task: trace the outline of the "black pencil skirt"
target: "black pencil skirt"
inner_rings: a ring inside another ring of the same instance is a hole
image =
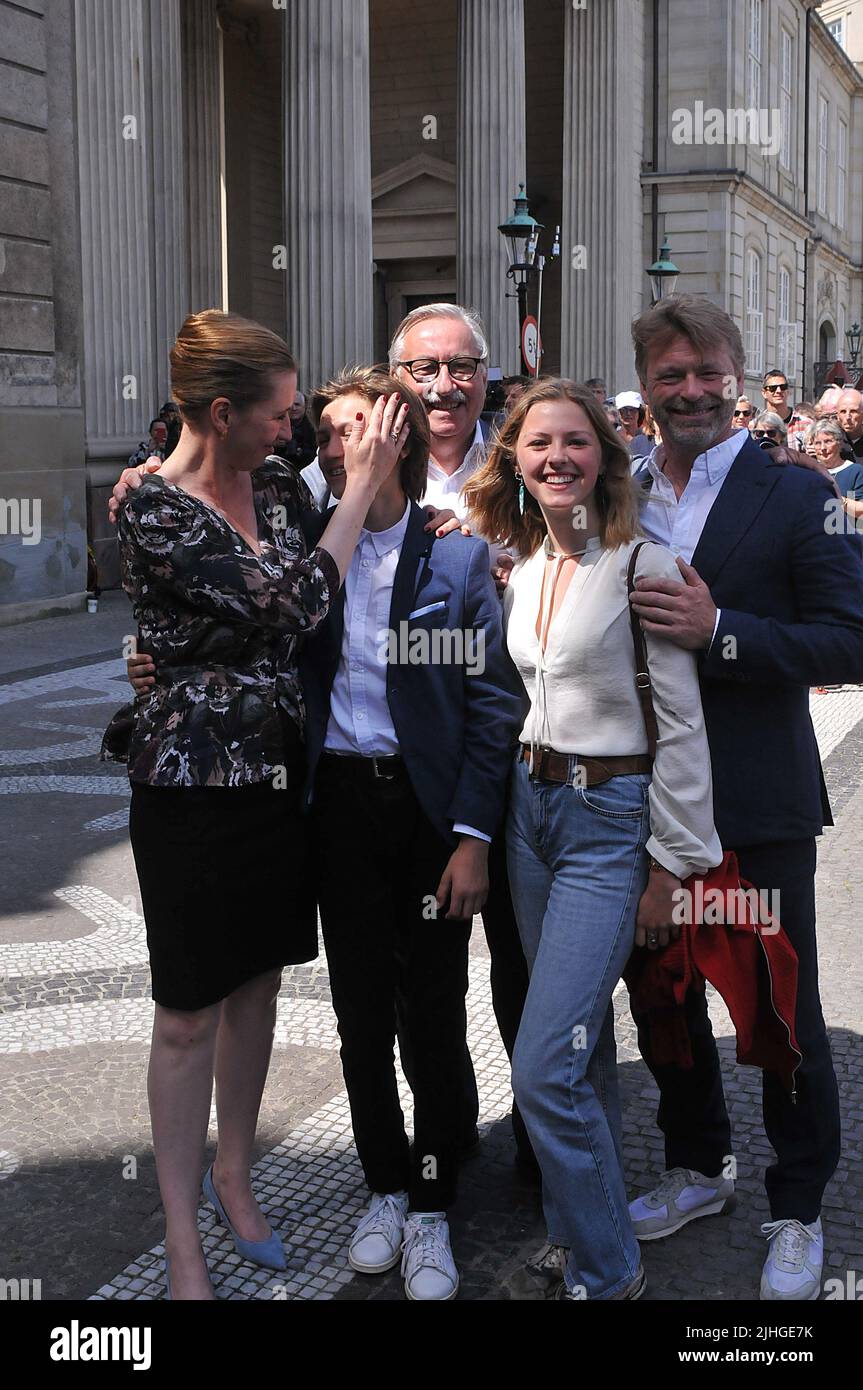
[[[269,781],[236,788],[210,787],[161,788],[133,782],[130,816],[130,835],[140,886],[150,959],[153,999],[166,1008],[192,1012],[216,1003],[256,976],[284,965],[308,962],[317,956],[317,917],[313,878],[307,856],[306,824],[300,809],[300,778],[295,786],[276,790]]]

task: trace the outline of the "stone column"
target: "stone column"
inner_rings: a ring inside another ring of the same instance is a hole
[[[148,61],[145,78],[150,141],[150,191],[154,230],[154,331],[155,375],[159,407],[170,395],[169,353],[180,327],[189,310],[188,225],[186,207],[187,190],[183,79],[183,52],[181,8],[185,8],[184,0],[148,0],[145,13],[150,27],[146,52]]]
[[[299,358],[302,382],[310,389],[347,363],[369,363],[373,355],[373,301],[368,0],[292,0],[285,13],[284,55],[286,307],[288,343]]]
[[[630,321],[650,299],[642,247],[643,213],[640,177],[643,136],[643,12],[638,0],[603,0],[579,10],[567,6],[565,36],[562,264],[562,374],[580,381],[602,374],[611,391],[636,387]]]
[[[183,36],[184,120],[187,173],[187,199],[189,298],[192,310],[226,307],[223,276],[223,216],[221,178],[222,152],[222,72],[221,41],[215,0],[184,0],[182,11]]]
[[[77,0],[75,11],[87,440],[89,457],[115,457],[142,438],[148,422],[169,393],[168,351],[188,308],[180,0]]]
[[[457,277],[459,302],[480,312],[489,332],[492,365],[499,365],[509,374],[520,370],[517,301],[505,298],[515,287],[505,278],[510,259],[497,226],[510,216],[520,183],[526,183],[524,0],[459,0],[458,69],[457,243],[458,247]]]

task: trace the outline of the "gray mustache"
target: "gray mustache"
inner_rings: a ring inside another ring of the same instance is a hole
[[[424,394],[424,403],[429,407],[453,407],[465,404],[467,399],[465,395],[460,391],[456,391],[446,395],[441,395],[434,391],[430,391]]]

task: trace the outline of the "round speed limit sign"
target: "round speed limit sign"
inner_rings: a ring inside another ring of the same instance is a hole
[[[536,376],[538,372],[541,346],[539,336],[537,320],[531,315],[525,319],[522,329],[522,353],[525,365],[530,375]]]

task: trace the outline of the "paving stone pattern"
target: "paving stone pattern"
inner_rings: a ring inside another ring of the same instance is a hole
[[[26,634],[28,670],[17,671],[0,634],[0,821],[4,843],[13,845],[0,936],[0,1159],[2,1278],[41,1278],[46,1299],[146,1300],[163,1297],[161,1217],[146,1107],[147,1050],[152,1018],[143,923],[125,827],[128,788],[117,769],[93,761],[94,732],[127,697],[122,665],[111,653],[128,620],[124,609],[113,603],[86,628],[88,657],[64,650],[62,626],[42,649],[32,630]],[[315,963],[286,969],[279,1001],[274,1057],[261,1118],[254,1181],[264,1210],[285,1241],[290,1267],[282,1276],[243,1263],[208,1207],[198,1216],[218,1296],[235,1300],[403,1299],[398,1269],[379,1279],[353,1274],[345,1258],[349,1235],[368,1198],[352,1141],[323,952]],[[859,826],[863,820],[863,688],[813,692],[811,706],[837,822],[820,843],[818,885],[822,992],[842,1098],[845,1135],[842,1166],[828,1189],[824,1214],[828,1269],[863,1271],[863,1107],[860,1100],[863,973],[859,948]],[[538,1191],[516,1171],[510,1123],[509,1070],[490,1006],[487,949],[478,922],[472,943],[468,1030],[480,1091],[480,1149],[463,1167],[459,1200],[450,1221],[463,1299],[500,1300],[523,1296],[517,1272],[545,1238]],[[710,1011],[719,1041],[738,1163],[738,1205],[733,1215],[700,1221],[673,1239],[644,1247],[649,1299],[752,1299],[756,1294],[765,1245],[758,1228],[768,1217],[761,1176],[771,1152],[761,1125],[758,1072],[736,1066],[731,1025],[723,1003],[713,996]],[[638,1055],[623,988],[615,997],[625,1123],[624,1154],[630,1191],[643,1192],[663,1166],[654,1086]]]

